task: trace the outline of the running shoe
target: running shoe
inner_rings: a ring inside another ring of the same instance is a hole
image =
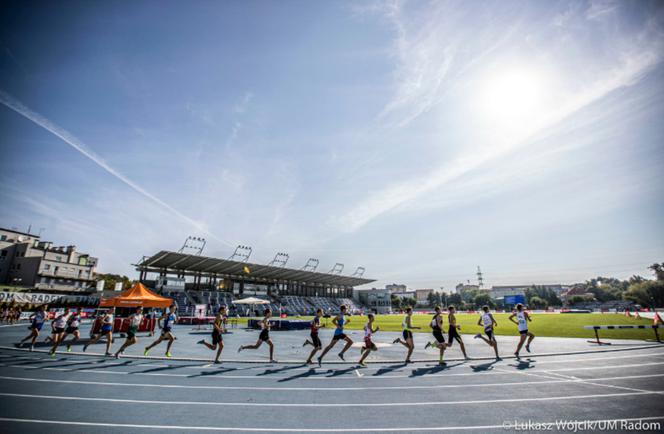
[[[427,342],[424,348],[425,350],[432,346],[431,342]]]
[[[22,347],[22,343],[16,343],[14,344],[15,348],[20,348]]]
[[[49,353],[49,354],[51,357],[55,357],[56,354],[54,350],[51,350]]]
[[[302,346],[302,347],[306,347],[309,343],[309,341],[305,341]]]
[[[399,338],[395,338],[397,339],[393,340],[392,344],[396,344],[400,342],[400,339]]]
[[[526,345],[525,347],[526,351],[530,353],[530,350],[529,345]]]
[[[84,351],[82,352],[86,352],[87,348],[88,348],[88,344],[84,345],[84,346],[82,350]]]
[[[515,352],[514,355],[518,360],[520,357],[518,352]]]
[[[147,348],[145,348],[144,351],[144,356],[148,356],[150,350]]]
[[[221,364],[221,361],[220,360],[216,360],[212,363],[217,364]]]
[[[339,353],[338,356],[341,360],[345,361],[343,353]]]
[[[242,350],[243,349],[241,345],[238,349],[238,353],[240,353]]]
[[[367,366],[365,362],[358,362],[358,365],[362,367],[366,368]]]
[[[444,361],[442,360],[441,360],[440,362],[439,360],[439,365],[444,366],[448,364]]]
[[[474,338],[477,339],[481,337],[481,333],[479,333],[475,335]]]
[[[497,356],[496,359],[496,361],[502,361],[503,359],[501,357]]]
[[[166,352],[165,355],[168,359],[169,358],[171,357],[171,353],[170,352]]]
[[[361,352],[364,352],[366,348],[364,347],[366,346],[362,346],[361,348]]]
[[[199,341],[196,343],[202,345],[205,343],[205,340],[203,339]]]
[[[71,352],[72,350],[72,349],[71,345],[68,345],[67,348],[67,352]]]
[[[322,357],[318,357],[317,360],[319,367],[322,365]]]
[[[29,351],[32,352],[34,350],[34,346],[32,345],[31,344]]]
[[[117,353],[114,355],[115,359],[119,359],[120,357],[120,353]]]
[[[107,357],[109,357],[113,355],[109,352],[106,352],[105,355]]]

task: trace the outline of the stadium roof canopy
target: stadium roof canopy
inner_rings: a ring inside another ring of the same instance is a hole
[[[366,284],[376,281],[373,279],[369,279],[356,276],[348,276],[293,269],[289,268],[251,263],[179,253],[168,251],[160,251],[152,256],[144,258],[137,266],[137,271],[181,273],[187,275],[209,275],[239,277],[247,281],[262,282],[296,282],[316,284],[327,286],[352,287]]]

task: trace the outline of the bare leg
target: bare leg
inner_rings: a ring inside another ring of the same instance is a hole
[[[274,361],[273,355],[274,351],[274,345],[270,338],[267,342],[267,343],[269,347],[269,353],[270,361]]]
[[[215,362],[219,362],[220,356],[224,347],[223,341],[218,344],[218,347],[216,355]]]
[[[410,358],[412,354],[414,348],[414,344],[412,339],[410,338],[408,339],[407,340],[407,346],[408,350],[406,360],[406,362],[410,362]]]
[[[166,353],[169,353],[172,345],[175,339],[173,336],[170,336],[168,339],[167,347],[166,349]]]
[[[262,345],[263,341],[259,339],[260,340],[257,340],[256,344],[252,345],[247,345],[239,347],[243,350],[250,349],[254,350],[259,348]]]
[[[148,346],[145,349],[148,351],[153,348],[160,343],[165,339],[163,336],[160,336],[158,339]]]
[[[110,354],[110,351],[113,340],[112,332],[109,332],[107,336],[106,351],[106,355]]]
[[[349,337],[347,337],[345,338],[346,344],[345,346],[340,353],[340,355],[342,355],[352,346],[353,342]]]
[[[311,352],[306,362],[307,363],[312,363],[312,359],[313,357],[316,353],[318,351],[322,348],[320,347],[314,347],[314,348]]]
[[[327,353],[329,351],[335,346],[338,341],[339,340],[333,339],[323,351],[319,357],[318,356],[319,363]]]
[[[492,342],[492,346],[493,346],[495,352],[496,358],[499,358],[498,350],[497,341],[493,340]]]
[[[368,348],[366,349],[365,349],[361,357],[361,358],[358,363],[361,364],[363,364],[364,360],[367,358],[371,351],[372,350]]]
[[[459,343],[461,350],[464,356],[464,358],[468,358],[463,341],[460,340]]]
[[[525,334],[521,334],[520,336],[520,340],[517,346],[515,354],[516,354],[517,356],[520,351],[526,338],[526,336]]]

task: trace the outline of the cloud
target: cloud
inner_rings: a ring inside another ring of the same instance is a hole
[[[193,228],[216,240],[230,246],[234,244],[222,239],[209,231],[204,224],[193,219],[179,211],[167,203],[158,198],[119,172],[94,152],[85,144],[66,130],[60,127],[48,119],[33,111],[4,91],[0,89],[0,103],[43,128],[59,138],[96,164],[114,177],[122,182],[138,193],[188,224]]]
[[[376,218],[441,187],[512,152],[553,133],[560,124],[584,108],[600,100],[615,90],[632,85],[659,64],[664,43],[660,28],[661,13],[650,18],[637,34],[613,35],[606,45],[613,49],[609,64],[593,65],[593,77],[579,83],[578,77],[570,78],[570,83],[545,113],[504,140],[493,141],[469,150],[463,150],[427,173],[371,191],[368,199],[364,199],[340,216],[336,216],[330,221],[340,232],[354,232]],[[488,69],[494,65],[484,57],[502,42],[497,42],[488,50],[479,48],[471,55],[465,54],[463,59],[457,59],[457,42],[455,37],[446,38],[455,31],[451,20],[457,18],[454,11],[443,7],[438,10],[427,10],[426,19],[421,16],[411,17],[403,10],[400,3],[388,3],[385,14],[392,19],[397,29],[396,44],[399,62],[397,75],[399,83],[394,96],[379,116],[397,116],[399,126],[404,126],[440,102],[444,81],[451,69],[468,72],[473,68],[481,66]],[[511,23],[521,21],[517,18],[497,24],[491,19],[484,30],[477,30],[481,35],[467,42],[468,49],[482,46],[484,41],[500,40],[503,29],[511,27]],[[482,23],[474,22],[475,27]]]

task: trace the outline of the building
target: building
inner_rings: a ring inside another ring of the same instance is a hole
[[[327,273],[260,264],[167,251],[161,251],[151,256],[144,258],[137,266],[140,276],[140,282],[159,291],[171,291],[198,290],[226,292],[241,296],[246,295],[321,297],[352,299],[354,287],[374,282],[374,280],[361,277]]]
[[[354,295],[357,301],[369,308],[372,311],[379,314],[387,313],[391,313],[391,292],[387,289],[379,289],[374,288],[370,289],[354,290]]]
[[[480,290],[478,285],[468,284],[459,283],[456,287],[456,293],[459,294],[464,302],[470,302],[473,296],[473,294]]]
[[[416,289],[415,292],[415,298],[417,302],[418,305],[422,305],[425,306],[429,304],[429,298],[430,294],[433,294],[434,290],[432,289]]]
[[[0,228],[0,283],[16,285],[26,287],[64,291],[85,291],[94,286],[94,275],[98,259],[85,253],[78,252],[74,245],[62,246],[54,246],[52,242],[39,240],[41,236],[15,230]]]
[[[402,293],[407,292],[407,286],[402,284],[397,284],[393,283],[393,284],[386,285],[385,289],[391,292],[392,293]]]
[[[504,299],[505,296],[518,295],[525,295],[526,290],[535,286],[552,290],[559,296],[569,288],[561,284],[552,284],[538,285],[530,284],[528,285],[516,285],[496,286],[492,286],[491,290],[489,290],[489,295],[495,300]]]

